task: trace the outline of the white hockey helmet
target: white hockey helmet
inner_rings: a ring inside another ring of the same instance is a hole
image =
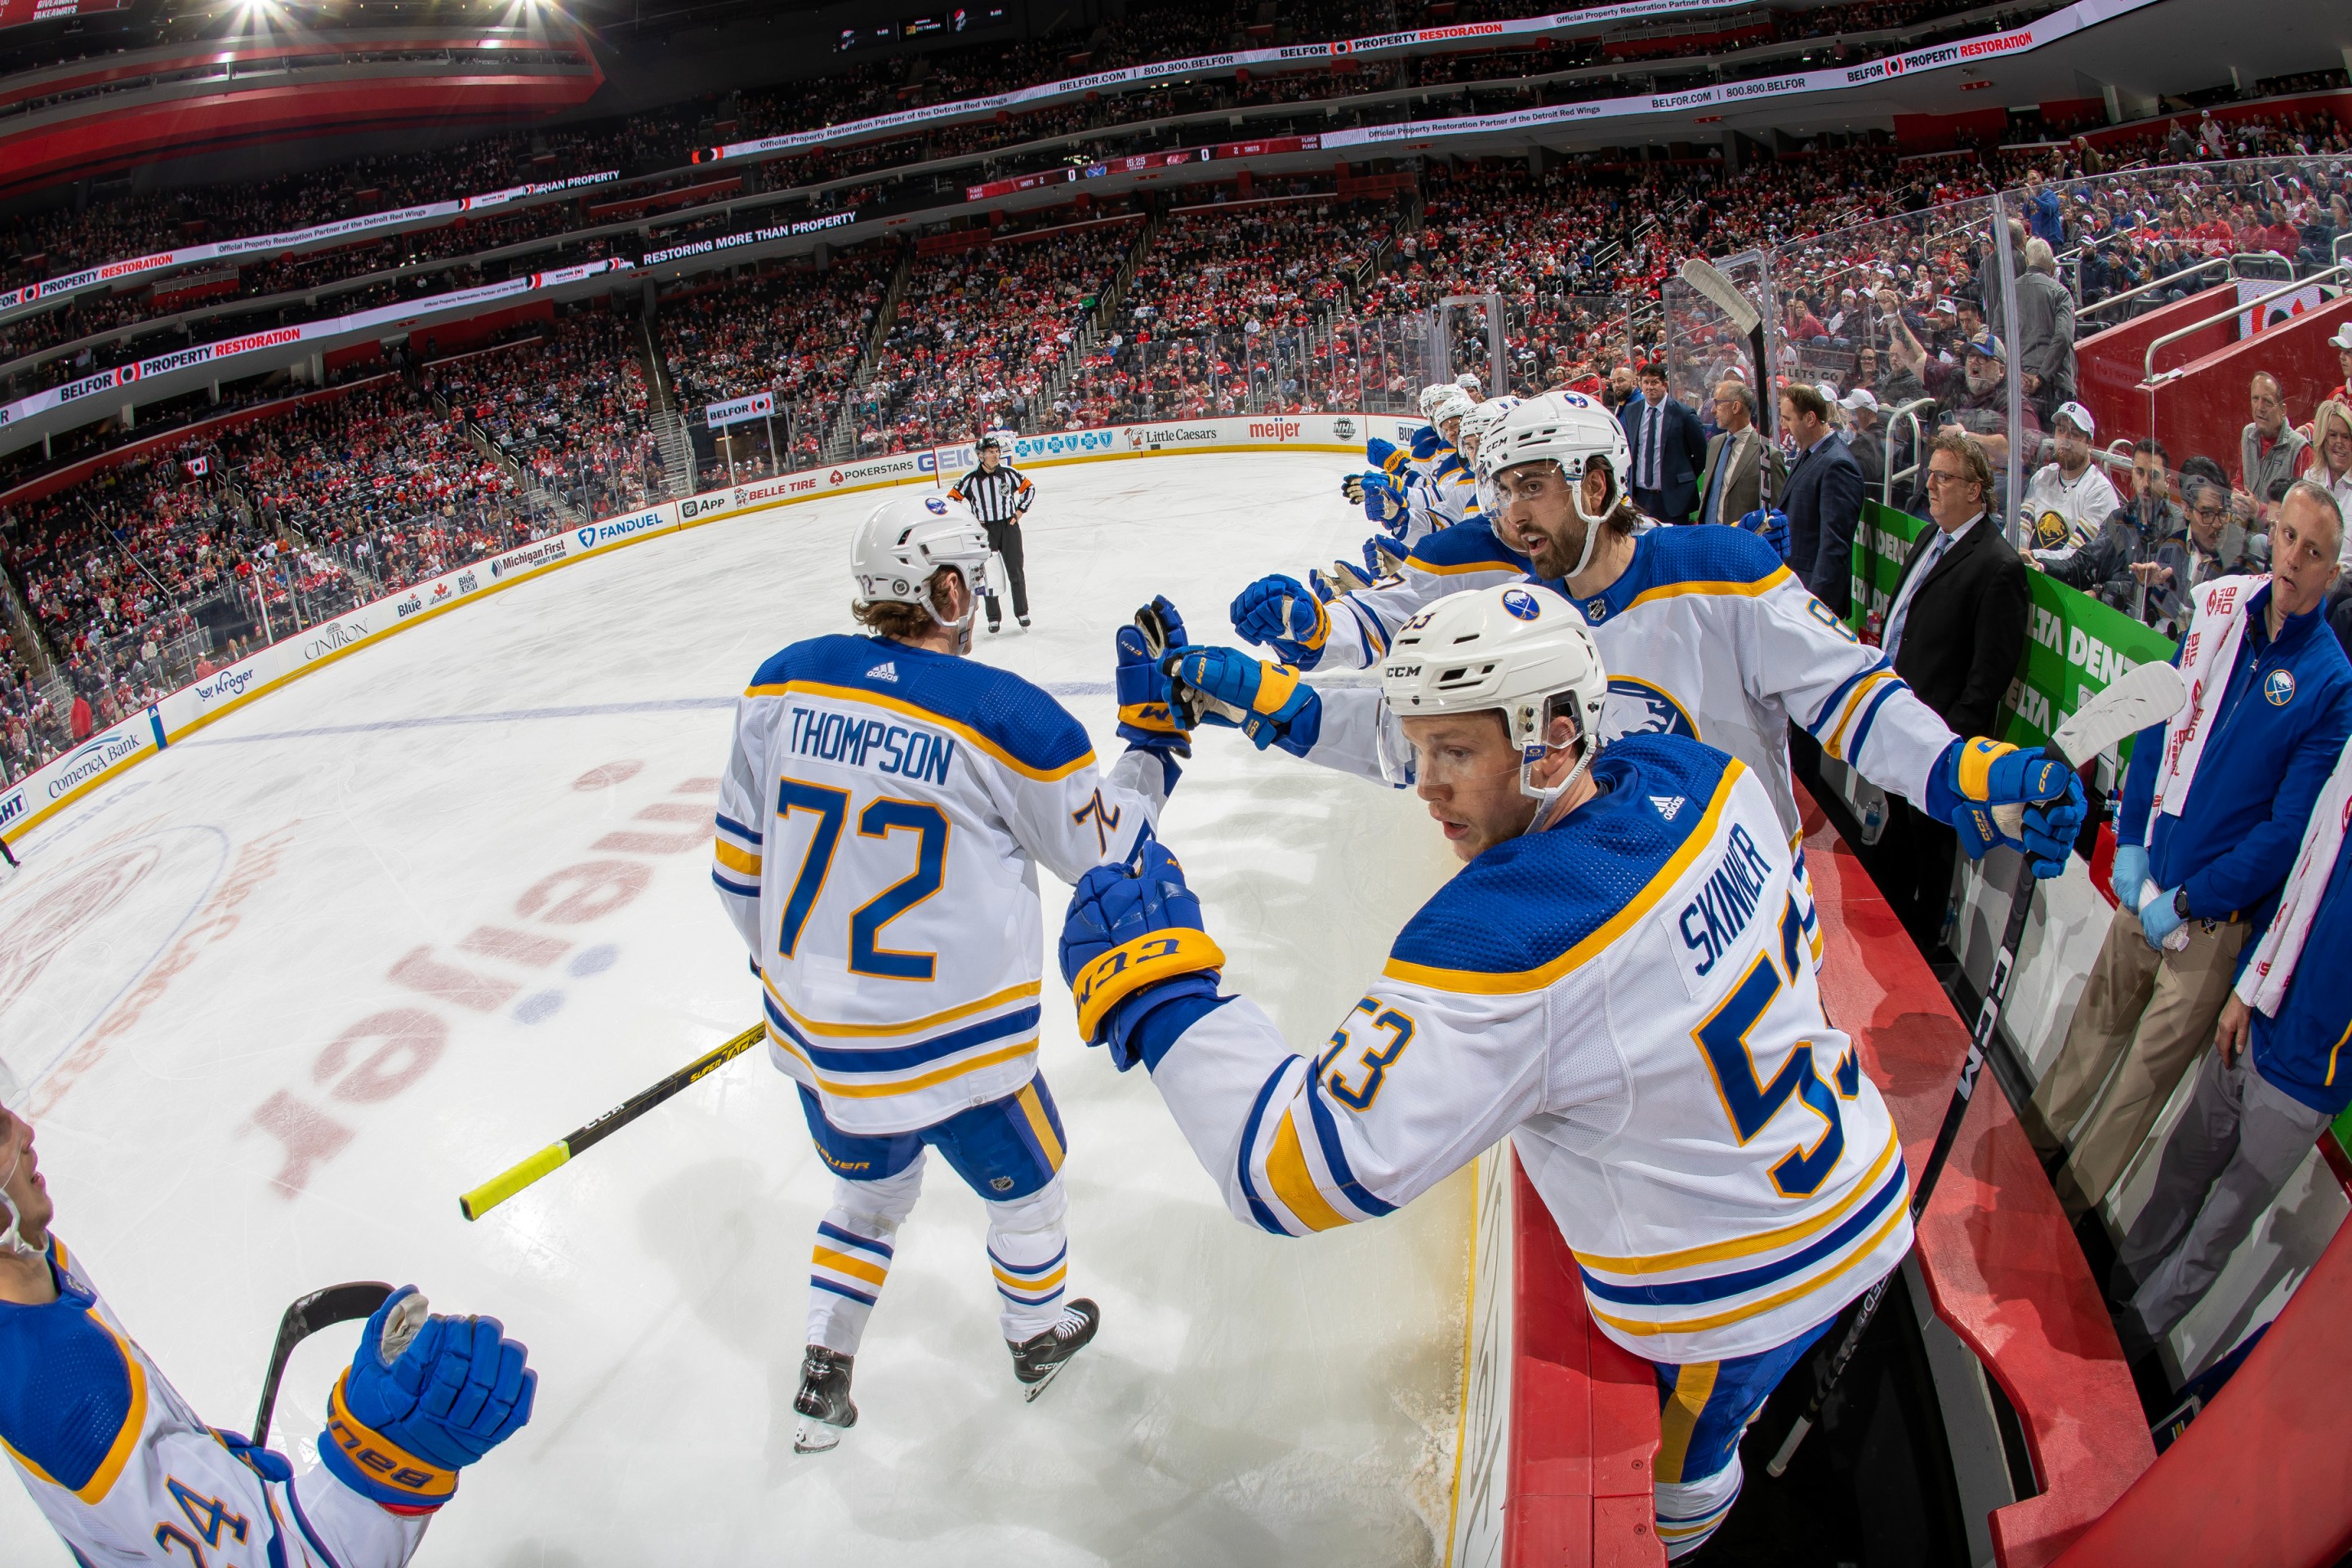
[[[1458,374],[1454,379],[1454,384],[1465,390],[1475,399],[1480,396],[1483,389],[1483,382],[1475,372],[1466,371]]]
[[[1476,401],[1470,393],[1457,386],[1448,385],[1435,389],[1438,395],[1431,399],[1428,416],[1431,424],[1441,428],[1446,420],[1465,416],[1477,406]]]
[[[1590,764],[1601,747],[1601,723],[1608,692],[1608,673],[1581,614],[1565,596],[1539,584],[1520,584],[1467,591],[1444,597],[1400,627],[1381,665],[1381,689],[1389,712],[1398,720],[1491,710],[1501,713],[1510,742],[1519,752],[1521,792],[1548,804],[1557,799]],[[1554,786],[1538,786],[1531,773],[1550,749],[1548,737],[1554,720],[1568,717],[1581,753],[1574,768]],[[1396,784],[1414,783],[1418,768],[1410,747],[1384,726],[1381,750],[1383,773]]]
[[[869,514],[854,541],[852,571],[858,588],[858,606],[885,602],[920,605],[940,625],[960,631],[969,629],[977,602],[987,591],[987,571],[992,552],[986,533],[965,502],[950,495],[898,492],[884,501]],[[971,599],[961,620],[950,623],[941,618],[927,587],[932,576],[943,567],[960,573]]]
[[[1570,502],[1587,527],[1583,551],[1570,576],[1580,574],[1589,563],[1605,517],[1628,495],[1633,465],[1623,426],[1600,402],[1574,391],[1554,390],[1519,403],[1481,443],[1481,473],[1491,479],[1528,463],[1555,461],[1569,482]],[[1580,480],[1591,463],[1601,462],[1609,473],[1612,487],[1599,515],[1586,510]],[[1500,532],[1500,507],[1493,509],[1493,526]]]
[[[1433,411],[1435,400],[1454,388],[1449,384],[1433,384],[1423,387],[1418,395],[1417,405],[1423,418],[1433,422],[1434,418]]]
[[[1475,462],[1476,456],[1470,444],[1480,442],[1498,426],[1509,412],[1519,405],[1521,400],[1514,396],[1504,395],[1477,403],[1472,410],[1462,416],[1463,422],[1457,434],[1457,444]]]

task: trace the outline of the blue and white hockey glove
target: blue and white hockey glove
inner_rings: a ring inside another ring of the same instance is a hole
[[[2137,912],[2142,890],[2150,877],[2150,863],[2147,848],[2138,845],[2119,844],[2115,852],[2110,880],[2111,889],[2121,907]]]
[[[1401,478],[1407,472],[1406,464],[1412,454],[1385,440],[1375,437],[1367,440],[1365,448],[1366,459],[1384,478]]]
[[[1406,554],[1399,534],[1383,532],[1368,539],[1362,548],[1362,555],[1370,576],[1375,582],[1394,576],[1401,569]]]
[[[1788,555],[1790,521],[1786,513],[1776,509],[1769,511],[1759,509],[1742,515],[1738,525],[1744,530],[1759,534],[1785,561]]]
[[[1132,625],[1121,627],[1114,637],[1117,658],[1115,689],[1118,709],[1118,734],[1134,746],[1183,758],[1191,755],[1189,727],[1171,704],[1171,682],[1164,668],[1166,657],[1190,647],[1181,616],[1166,596],[1157,596],[1150,605],[1168,640],[1160,657],[1154,658],[1140,629]]]
[[[1316,667],[1330,634],[1330,617],[1321,599],[1295,579],[1279,574],[1262,577],[1243,590],[1229,607],[1234,633],[1245,642],[1269,647],[1283,660],[1304,671]]]
[[[2045,756],[2038,747],[2023,749],[1981,737],[1953,742],[1939,756],[1928,776],[1927,810],[1952,825],[1966,853],[1973,859],[2001,844],[2026,854],[2036,877],[2052,877],[2061,872],[2087,806],[2080,782],[2062,760]],[[1995,807],[2027,806],[2032,841],[2003,833],[1995,817]],[[2063,836],[2063,847],[2051,853]],[[2045,808],[2037,816],[2031,808]]]
[[[1224,955],[1202,928],[1199,900],[1186,886],[1181,865],[1158,838],[1144,838],[1129,865],[1097,865],[1082,876],[1074,889],[1059,946],[1060,969],[1076,1002],[1081,1036],[1089,1045],[1107,1044],[1120,1072],[1141,1060],[1150,1068],[1191,1020],[1217,1004],[1217,984]],[[1189,1005],[1161,1013],[1179,1000]]]
[[[1366,474],[1363,490],[1363,510],[1367,518],[1396,533],[1406,526],[1408,509],[1403,489],[1378,475]]]
[[[1361,505],[1364,500],[1365,483],[1363,474],[1352,472],[1343,477],[1340,489],[1344,499],[1351,504]]]
[[[478,1459],[530,1420],[537,1384],[523,1345],[506,1338],[497,1319],[428,1316],[395,1358],[384,1353],[388,1324],[412,1321],[417,1310],[403,1304],[420,1298],[410,1285],[394,1293],[366,1322],[354,1360],[331,1392],[326,1426],[319,1446],[322,1462],[341,1484],[379,1503],[405,1512],[436,1510],[455,1494],[458,1470]]]
[[[1296,668],[1263,661],[1236,649],[1212,647],[1188,649],[1176,662],[1174,675],[1202,695],[1242,714],[1239,720],[1211,706],[1201,710],[1201,721],[1241,729],[1259,750],[1275,745],[1303,758],[1319,737],[1320,697],[1302,681]]]

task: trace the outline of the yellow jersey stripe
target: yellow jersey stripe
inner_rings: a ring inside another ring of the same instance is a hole
[[[1391,957],[1382,968],[1383,977],[1434,989],[1481,994],[1516,994],[1544,989],[1617,941],[1649,913],[1712,842],[1716,826],[1745,767],[1737,759],[1727,759],[1726,770],[1699,823],[1652,879],[1614,916],[1566,952],[1538,968],[1514,973],[1489,973],[1418,964]]]
[[[1034,1035],[1000,1049],[951,1064],[917,1077],[881,1083],[845,1083],[824,1078],[793,1041],[770,1024],[766,1026],[769,1040],[806,1068],[816,1086],[824,1092],[848,1099],[877,1099],[909,1093],[990,1067],[1016,1059],[1035,1050],[1038,1036]]]
[[[1018,1091],[1016,1100],[1046,1157],[1049,1169],[1057,1173],[1065,1158],[1064,1147],[1045,1110],[1034,1081]]]
[[[1066,1275],[1066,1265],[1055,1268],[1049,1273],[1035,1279],[1025,1279],[992,1265],[992,1271],[997,1279],[1005,1286],[1016,1290],[1034,1293],[1044,1293],[1063,1285]]]
[[[87,1482],[74,1493],[83,1503],[94,1506],[104,1500],[137,1447],[143,1429],[148,1400],[147,1382],[142,1364],[127,1342],[92,1310],[88,1314],[113,1341],[125,1363],[131,1395],[125,1417],[103,1459]]]
[[[1855,1184],[1843,1199],[1827,1210],[1787,1226],[1749,1237],[1658,1255],[1618,1258],[1577,1255],[1580,1265],[1599,1272],[1633,1275],[1661,1273],[1748,1257],[1792,1246],[1831,1226],[1875,1193],[1887,1168],[1900,1152],[1899,1137],[1891,1125],[1886,1145],[1864,1176]]]
[[[1763,578],[1753,582],[1740,582],[1723,580],[1703,580],[1660,585],[1644,591],[1632,599],[1625,607],[1626,611],[1648,602],[1694,594],[1700,595],[1758,597],[1795,578],[1790,569],[1783,565]]]
[[[1891,669],[1875,672],[1864,679],[1850,695],[1836,726],[1822,749],[1834,758],[1844,761],[1843,747],[1844,737],[1856,716],[1863,710],[1866,701],[1879,687],[1896,678]]]
[[[714,855],[719,864],[729,868],[746,875],[756,877],[761,873],[762,857],[759,854],[741,849],[723,837],[714,839]]]
[[[1908,1205],[1895,1205],[1885,1223],[1836,1266],[1775,1294],[1743,1306],[1698,1318],[1669,1321],[1653,1321],[1624,1318],[1602,1312],[1588,1297],[1587,1304],[1596,1320],[1633,1335],[1644,1336],[1703,1331],[1759,1316],[1822,1287],[1866,1258],[1908,1216]]]
[[[1291,1112],[1284,1111],[1266,1164],[1267,1176],[1276,1196],[1300,1222],[1315,1231],[1333,1229],[1349,1222],[1328,1204],[1320,1194],[1307,1165]]]
[[[1026,777],[1043,782],[1055,782],[1097,763],[1091,747],[1077,758],[1054,768],[1039,768],[1021,761],[970,726],[900,699],[856,689],[805,680],[793,680],[777,684],[754,686],[745,689],[746,698],[782,697],[797,692],[886,709],[951,731],[1006,766]]]
[[[878,1287],[886,1283],[887,1271],[885,1267],[829,1248],[819,1247],[814,1249],[813,1259],[814,1265],[851,1276]]]
[[[808,1018],[791,1006],[763,973],[762,981],[769,994],[796,1026],[810,1034],[834,1037],[887,1037],[926,1030],[1017,1000],[1037,997],[1041,993],[1042,981],[1034,980],[1011,986],[992,995],[905,1022],[886,1024],[853,1024],[821,1021]]]
[[[1462,563],[1443,564],[1408,559],[1408,564],[1414,570],[1430,575],[1445,576],[1467,574],[1485,572],[1510,574],[1516,576],[1524,576],[1524,573],[1509,563],[1497,561],[1476,561]]]
[[[1671,1396],[1664,1401],[1661,1413],[1661,1443],[1654,1467],[1654,1480],[1662,1483],[1680,1483],[1696,1423],[1714,1392],[1720,1363],[1685,1363],[1678,1371]]]

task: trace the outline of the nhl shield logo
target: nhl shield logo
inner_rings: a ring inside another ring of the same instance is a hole
[[[1002,1193],[1009,1191],[1014,1184],[1014,1179],[1010,1176],[1002,1175],[990,1178],[990,1184],[992,1190]]]
[[[1341,440],[1351,440],[1356,433],[1356,426],[1352,419],[1342,416],[1334,420],[1332,428],[1336,438]]]
[[[1589,620],[1595,625],[1602,623],[1607,617],[1609,612],[1605,598],[1596,597],[1588,603],[1584,607]]]

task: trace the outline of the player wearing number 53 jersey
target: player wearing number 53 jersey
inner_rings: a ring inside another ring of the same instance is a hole
[[[1186,747],[1165,706],[1144,699],[1165,686],[1133,627],[1118,634],[1126,752],[1104,776],[1082,727],[1049,695],[1015,675],[967,659],[975,605],[987,592],[988,539],[961,500],[917,495],[887,500],[868,518],[854,545],[858,616],[877,637],[824,636],[790,646],[762,665],[740,701],[718,814],[713,879],[761,977],[771,1059],[798,1083],[808,1126],[837,1186],[814,1249],[800,1447],[829,1449],[856,1416],[848,1396],[850,1363],[892,1261],[895,1234],[917,1199],[927,1149],[936,1149],[989,1205],[988,1251],[1016,1374],[1034,1396],[1095,1330],[1094,1304],[1067,1300],[1062,1125],[1036,1061],[1043,958],[1038,865],[1069,881],[1100,860],[1121,860],[1150,833]],[[1181,643],[1181,623],[1161,601],[1161,618]]]
[[[1250,1000],[1216,994],[1221,955],[1165,847],[1147,844],[1136,868],[1102,867],[1082,879],[1066,920],[1061,955],[1089,1040],[1108,1040],[1123,1066],[1139,1059],[1236,1216],[1276,1234],[1300,1236],[1389,1215],[1507,1136],[1578,1258],[1591,1314],[1609,1336],[1656,1365],[1664,1438],[1654,1477],[1658,1534],[1674,1555],[1696,1547],[1725,1515],[1739,1488],[1737,1440],[1775,1384],[1839,1311],[1900,1260],[1910,1242],[1904,1163],[1893,1122],[1848,1039],[1824,1017],[1805,946],[1796,870],[1771,795],[1741,761],[1679,735],[1642,734],[1598,744],[1609,679],[1577,607],[1545,588],[1515,585],[1452,595],[1402,628],[1383,666],[1383,687],[1414,750],[1415,784],[1466,867],[1405,924],[1382,971],[1325,1044],[1298,1052]]]

